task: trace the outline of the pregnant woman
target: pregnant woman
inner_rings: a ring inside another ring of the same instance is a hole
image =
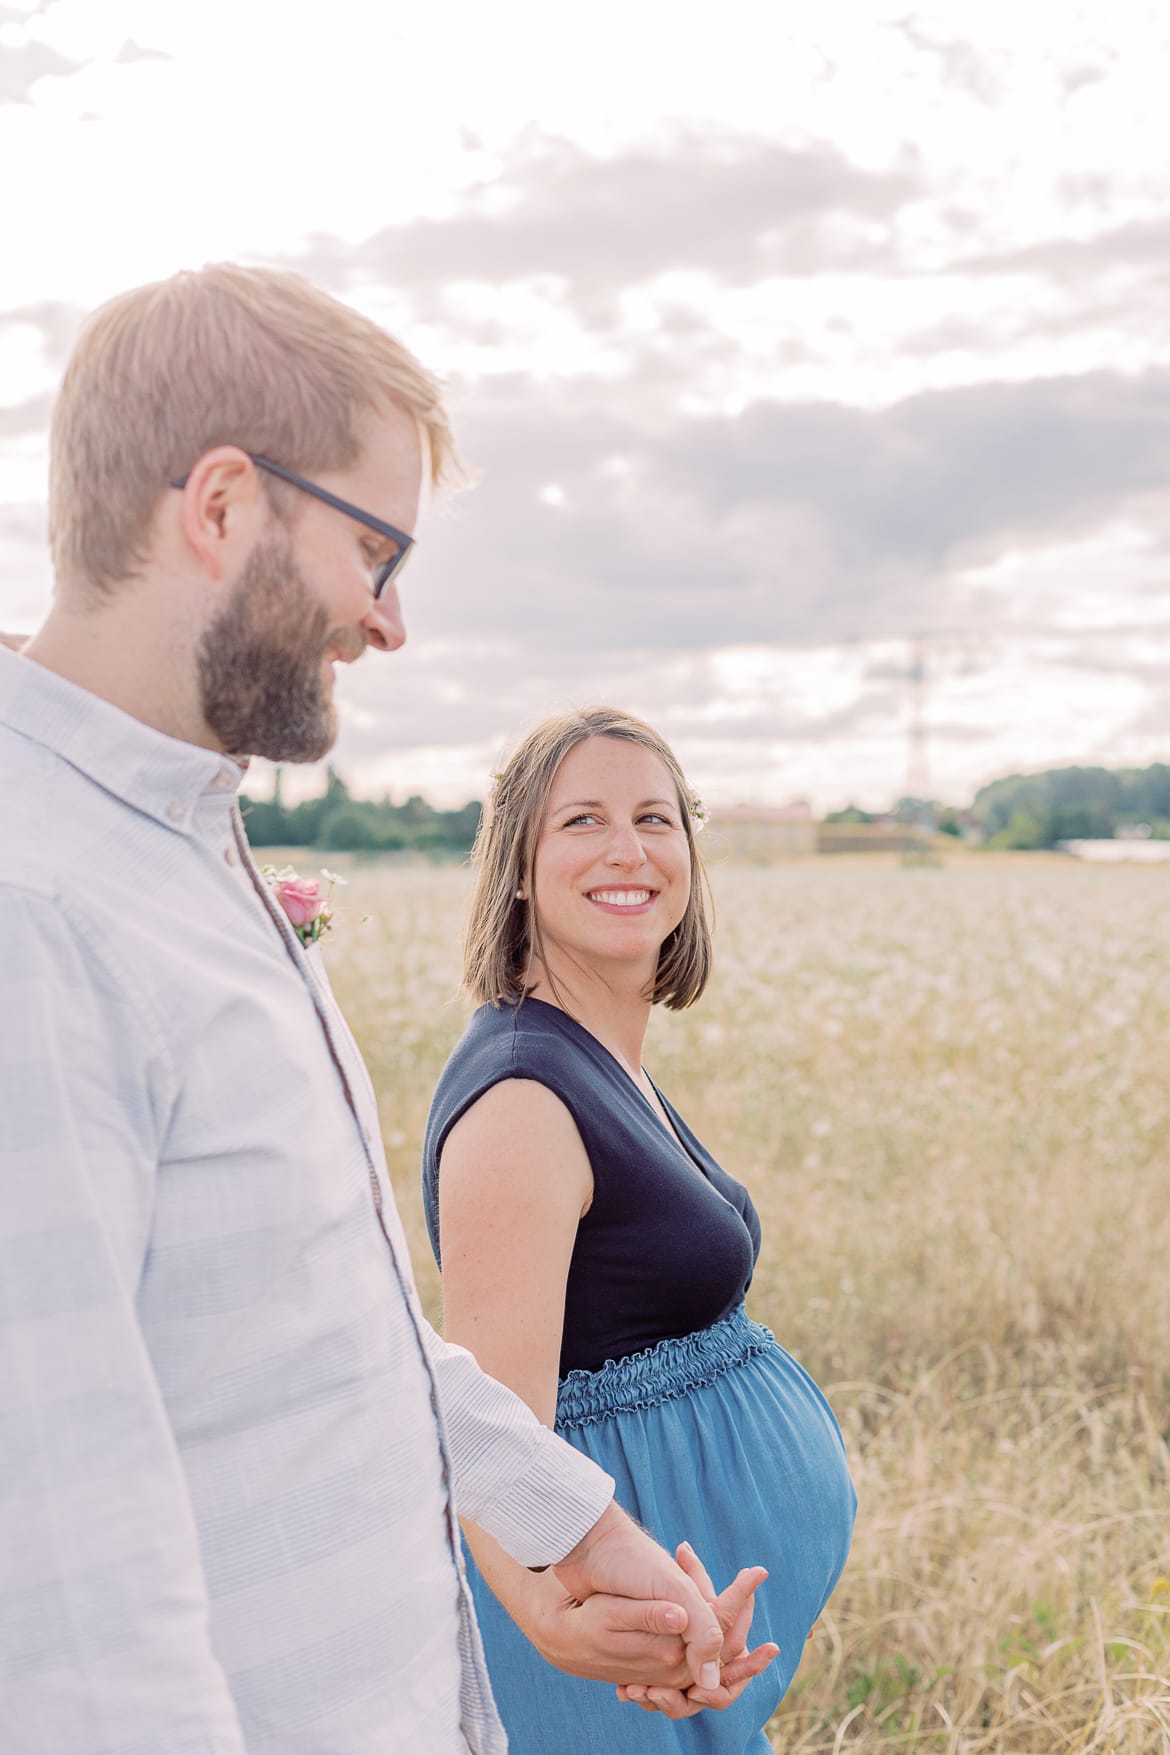
[[[549,1583],[522,1570],[471,1524],[472,1580],[492,1681],[513,1755],[767,1754],[765,1726],[793,1677],[807,1636],[839,1578],[849,1550],[856,1500],[837,1423],[820,1389],[742,1306],[760,1247],[760,1225],[746,1189],[721,1168],[642,1066],[642,1046],[652,1005],[682,1010],[701,996],[712,957],[694,834],[696,804],[669,746],[646,724],[618,711],[598,707],[546,721],[525,739],[499,776],[476,843],[477,880],[465,946],[465,985],[479,1005],[443,1072],[431,1107],[423,1156],[428,1225],[443,1274],[446,1333],[522,1396],[538,1415],[615,1477],[618,1498],[668,1549],[688,1538],[719,1586],[748,1559],[769,1569],[756,1594],[752,1638],[779,1646],[779,1658],[738,1688],[723,1712],[699,1712],[672,1690],[614,1690],[559,1673],[540,1659],[492,1594],[494,1590],[523,1626]]]

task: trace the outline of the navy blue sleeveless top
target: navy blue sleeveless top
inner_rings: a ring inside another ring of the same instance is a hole
[[[605,1047],[561,1009],[528,997],[521,1004],[485,1005],[474,1014],[440,1077],[429,1115],[424,1142],[423,1185],[429,1238],[440,1266],[439,1205],[440,1158],[447,1135],[466,1110],[495,1083],[514,1078],[538,1081],[557,1095],[573,1115],[590,1162],[594,1185],[593,1203],[580,1221],[567,1280],[560,1376],[574,1369],[593,1370],[662,1341],[704,1328],[725,1316],[744,1298],[760,1247],[759,1221],[746,1189],[719,1167],[664,1097],[662,1102],[677,1137],[671,1136],[643,1093]]]

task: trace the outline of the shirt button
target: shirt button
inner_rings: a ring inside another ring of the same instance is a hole
[[[229,866],[234,867],[238,862],[238,856],[234,847],[228,845],[224,851],[224,857],[225,861]]]
[[[237,784],[238,775],[225,768],[218,772],[213,783],[216,790],[225,791]]]
[[[168,806],[166,814],[170,821],[177,824],[185,821],[187,816],[187,807],[183,802],[175,801]]]

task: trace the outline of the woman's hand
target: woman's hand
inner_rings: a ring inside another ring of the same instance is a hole
[[[754,1592],[768,1575],[763,1567],[745,1568],[718,1598],[702,1563],[686,1542],[675,1551],[678,1564],[692,1579],[702,1594],[712,1603],[724,1634],[719,1687],[709,1689],[696,1686],[626,1683],[618,1687],[619,1699],[676,1720],[691,1717],[703,1710],[724,1710],[738,1699],[750,1681],[764,1670],[779,1653],[779,1647],[770,1641],[748,1652],[747,1641],[754,1609]]]

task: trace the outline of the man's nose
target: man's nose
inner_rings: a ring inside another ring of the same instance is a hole
[[[406,639],[406,631],[397,590],[392,580],[388,581],[379,597],[371,603],[362,623],[370,644],[380,650],[391,651],[401,648]]]

